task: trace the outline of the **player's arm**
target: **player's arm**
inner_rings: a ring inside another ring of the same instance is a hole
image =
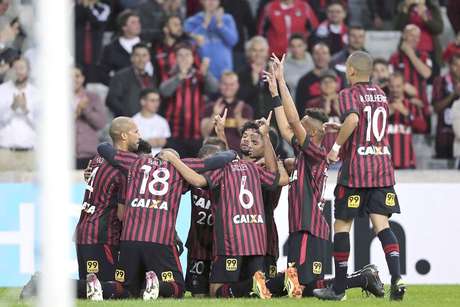
[[[110,143],[106,142],[105,142],[98,145],[97,150],[99,154],[100,155],[111,165],[116,167],[120,165],[120,163],[115,159],[117,151],[116,150]]]
[[[173,153],[170,151],[162,151],[159,156],[163,160],[170,162],[184,178],[188,183],[196,187],[203,187],[207,186],[207,181],[204,176],[199,174],[189,167],[183,162]]]
[[[125,209],[124,204],[120,203],[118,203],[117,208],[117,216],[120,221],[123,221],[124,215],[124,211]]]
[[[334,145],[333,146],[327,157],[328,161],[336,162],[338,159],[338,154],[341,146],[346,142],[358,125],[359,121],[359,117],[357,113],[349,113],[346,117],[340,129]]]
[[[227,114],[227,108],[225,108],[223,116],[217,115],[213,118],[214,129],[217,137],[225,143],[227,149],[229,149],[228,142],[225,133],[225,125]]]
[[[275,75],[277,79],[281,95],[282,103],[287,120],[299,144],[303,144],[307,136],[306,132],[300,121],[300,118],[298,113],[294,102],[290,93],[284,77],[284,56],[280,61],[273,53],[271,58],[275,64]]]
[[[292,139],[294,135],[286,117],[282,103],[279,95],[277,81],[276,81],[274,65],[270,64],[270,72],[264,71],[264,78],[267,83],[268,81],[269,89],[270,93],[272,97],[272,106],[275,113],[275,117],[277,122],[278,128],[283,139],[289,143],[291,143]]]
[[[232,161],[237,157],[237,153],[231,149],[227,151],[219,152],[212,156],[203,160],[196,158],[187,158],[182,160],[188,167],[199,173],[201,173],[213,170],[222,168],[228,163]]]
[[[289,184],[289,176],[287,171],[284,166],[284,162],[282,161],[278,161],[279,178],[278,186],[285,186]]]
[[[271,143],[269,135],[271,116],[272,118],[272,112],[271,110],[267,119],[263,118],[256,121],[259,125],[259,130],[261,134],[264,141],[264,154],[265,166],[267,170],[274,173],[278,172],[278,166],[275,152]]]

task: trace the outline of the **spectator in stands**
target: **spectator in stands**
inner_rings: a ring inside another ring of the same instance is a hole
[[[259,118],[268,114],[271,109],[271,99],[266,82],[263,79],[263,71],[267,69],[267,65],[269,57],[269,47],[266,39],[261,36],[256,36],[247,42],[245,47],[248,63],[243,69],[238,72],[238,76],[240,84],[238,95],[240,99],[248,103],[254,109],[254,118]]]
[[[34,148],[36,144],[37,115],[39,107],[38,100],[38,92],[34,85],[29,82],[29,66],[27,62],[24,58],[19,58],[13,62],[13,68],[15,79],[4,83],[0,85],[0,171],[32,171],[35,167]]]
[[[286,56],[284,68],[285,74],[285,78],[286,82],[289,87],[292,97],[296,97],[296,91],[298,82],[301,77],[310,71],[314,68],[313,60],[310,54],[307,50],[307,44],[304,37],[300,34],[292,34],[289,40],[289,47],[288,52]]]
[[[105,84],[109,83],[110,79],[114,74],[122,69],[127,67],[131,64],[130,60],[133,47],[137,44],[141,42],[140,36],[141,30],[140,17],[128,9],[120,14],[117,19],[117,23],[119,30],[119,34],[109,45],[105,46],[100,63],[102,77],[101,81]],[[153,74],[153,68],[151,73]]]
[[[175,47],[179,44],[189,42],[191,38],[186,34],[184,33],[181,18],[176,15],[172,15],[167,18],[163,28],[163,39],[154,47],[155,65],[155,72],[156,80],[160,83],[169,78],[172,68],[176,65],[175,52]],[[195,62],[199,64],[199,59],[197,56]]]
[[[225,13],[223,8],[220,5],[220,0],[202,0],[203,11],[187,19],[184,26],[186,32],[190,34],[195,40],[198,45],[198,51],[201,57],[205,57],[210,59],[210,71],[216,78],[220,78],[221,74],[227,70],[233,70],[233,66],[232,49],[238,41],[238,34],[233,17],[229,14]]]
[[[147,0],[138,5],[135,10],[140,19],[141,27],[141,36],[143,40],[149,42],[154,43],[160,40],[163,33],[162,28],[166,20],[167,16],[165,11],[163,5],[164,0]]]
[[[404,30],[398,50],[391,56],[389,61],[394,71],[398,70],[402,72],[405,80],[409,81],[411,85],[415,87],[417,94],[415,98],[410,101],[417,104],[418,107],[422,109],[425,116],[425,123],[420,123],[413,126],[414,132],[417,133],[429,133],[429,117],[431,112],[429,107],[426,89],[427,80],[431,75],[431,61],[427,53],[422,51],[418,51],[417,48],[420,38],[420,29],[415,25],[407,25]]]
[[[312,50],[312,54],[314,65],[314,69],[309,72],[300,79],[297,86],[296,94],[295,98],[297,109],[299,114],[303,114],[304,110],[307,106],[307,102],[316,97],[321,95],[320,83],[320,79],[321,73],[325,70],[329,68],[330,58],[331,60],[329,49],[329,47],[325,44],[321,42],[314,46]]]
[[[442,55],[443,60],[445,63],[449,63],[451,58],[454,54],[460,54],[460,32],[458,32],[456,36],[456,39],[448,44],[443,53],[443,57]]]
[[[396,72],[390,76],[389,83],[389,88],[390,92],[389,99],[389,108],[388,133],[392,156],[393,164],[396,169],[416,168],[415,152],[413,147],[412,134],[412,125],[414,117],[418,114],[422,115],[419,111],[406,97],[404,93],[404,75],[400,72]]]
[[[321,73],[320,78],[320,85],[321,95],[308,101],[305,108],[319,108],[323,110],[329,118],[329,123],[340,123],[339,97],[338,93],[340,85],[337,79],[337,73],[331,69],[327,69]],[[337,136],[337,132],[326,133],[322,143],[325,148],[327,152],[331,149],[335,141]]]
[[[433,75],[436,76],[440,74],[442,48],[438,37],[443,31],[443,22],[439,6],[431,0],[406,0],[398,7],[398,13],[395,18],[395,25],[397,30],[403,30],[407,25],[412,24],[416,25],[420,30],[420,39],[418,45],[413,49],[429,54],[432,62]]]
[[[388,97],[389,95],[389,86],[388,84],[390,75],[391,75],[389,62],[382,58],[376,58],[373,62],[373,70],[372,79],[373,83],[377,84],[385,92]],[[417,97],[418,92],[416,88],[409,83],[410,82],[405,81],[404,87],[404,91],[406,96],[412,103],[418,105],[420,101]]]
[[[369,11],[372,24],[372,30],[384,30],[388,31],[394,29],[394,17],[396,14],[398,5],[402,0],[384,0],[386,1],[378,0],[367,0],[368,9]]]
[[[298,33],[302,34],[307,38],[315,30],[318,25],[318,21],[312,9],[307,2],[300,0],[274,0],[265,6],[258,23],[258,34],[268,38],[267,39],[270,47],[270,53],[273,52],[279,57],[287,51],[289,37],[290,37],[292,33]]]
[[[247,41],[256,34],[256,23],[251,11],[248,0],[222,0],[222,6],[227,13],[233,16],[236,26],[238,33],[239,40],[233,49],[233,58],[234,70],[236,71],[243,67],[246,60],[244,46],[245,42]]]
[[[327,19],[320,23],[313,36],[311,36],[310,45],[313,45],[318,42],[321,41],[325,42],[329,47],[332,55],[342,50],[346,45],[348,40],[347,35],[348,29],[345,23],[345,19],[347,15],[346,7],[340,0],[330,1],[327,7]]]
[[[1,24],[0,22],[0,83],[2,83],[5,76],[10,69],[13,62],[15,60],[19,57],[21,52],[14,44],[14,43],[20,32],[20,25],[18,21],[12,23],[8,22]]]
[[[189,13],[187,11],[186,5],[182,2],[184,2],[188,3],[195,0],[189,0],[185,1],[181,0],[167,0],[165,1],[163,0],[163,8],[165,11],[167,16],[175,15],[178,16],[183,20],[189,16],[185,13]]]
[[[251,107],[243,101],[236,97],[239,87],[238,75],[233,72],[224,72],[220,81],[219,88],[221,97],[213,103],[206,106],[203,117],[201,121],[201,129],[202,135],[205,139],[214,133],[214,119],[216,115],[223,116],[225,108],[227,110],[227,114],[225,124],[225,133],[228,143],[229,148],[234,150],[239,151],[241,138],[240,131],[244,124],[249,120],[253,120],[253,111]]]
[[[138,43],[133,48],[131,59],[131,66],[123,69],[115,74],[111,80],[106,101],[106,105],[115,117],[120,116],[126,116],[130,117],[140,111],[141,107],[139,103],[139,96],[142,89],[147,88],[155,87],[155,82],[153,78],[146,70],[150,61],[150,52],[148,47],[142,43]]]
[[[165,118],[158,114],[161,101],[160,96],[157,90],[153,88],[146,88],[141,91],[140,98],[141,111],[133,116],[133,120],[137,125],[141,138],[147,141],[152,147],[152,154],[155,155],[166,145],[167,140],[171,135],[170,128],[168,123]]]
[[[89,160],[93,158],[97,152],[97,146],[99,142],[99,133],[105,126],[107,118],[106,109],[98,95],[86,90],[84,86],[85,82],[85,77],[81,67],[75,67],[73,72],[74,74],[74,100],[73,105],[75,116],[75,127],[76,135],[75,139],[76,155],[76,169],[84,169],[87,167]]]
[[[460,55],[455,55],[451,57],[449,65],[449,72],[442,76],[436,77],[433,86],[433,92],[432,101],[434,109],[438,116],[437,123],[435,149],[436,157],[439,158],[449,159],[453,158],[453,148],[454,134],[452,126],[452,107],[454,102],[460,99]]]
[[[74,8],[75,20],[75,59],[77,64],[82,66],[84,75],[87,82],[95,82],[99,81],[99,76],[97,66],[97,62],[100,58],[102,49],[102,43],[104,31],[111,12],[109,5],[98,0],[81,0],[76,3]]]
[[[160,92],[163,97],[167,98],[165,106],[165,116],[170,126],[172,135],[168,142],[168,146],[178,151],[181,157],[196,157],[202,142],[200,124],[201,115],[204,110],[205,101],[202,94],[209,94],[217,92],[218,86],[218,82],[208,70],[209,66],[209,59],[203,59],[199,69],[194,67],[194,60],[192,47],[186,44],[182,44],[176,48],[176,65],[170,79],[163,81],[160,86]]]
[[[345,64],[350,54],[356,51],[365,51],[364,47],[366,35],[365,29],[360,26],[351,26],[348,30],[348,44],[346,48],[344,48],[339,52],[334,55],[331,60],[330,66],[342,74],[346,73],[345,72]]]
[[[448,0],[446,9],[448,18],[453,28],[455,33],[458,33],[460,30],[460,3],[456,0]]]

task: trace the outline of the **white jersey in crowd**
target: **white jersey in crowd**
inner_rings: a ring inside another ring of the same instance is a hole
[[[165,118],[155,113],[152,117],[146,117],[142,116],[140,112],[133,116],[133,121],[137,124],[142,139],[147,141],[152,138],[170,138],[171,134],[169,125]],[[152,148],[152,154],[156,154],[162,149],[158,147],[156,148]]]

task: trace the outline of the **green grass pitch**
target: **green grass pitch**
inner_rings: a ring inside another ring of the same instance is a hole
[[[94,307],[116,307],[158,306],[184,307],[193,306],[217,306],[221,307],[240,306],[250,307],[265,306],[280,306],[284,307],[297,306],[306,306],[310,307],[321,306],[333,306],[350,307],[369,306],[373,307],[382,306],[410,306],[425,307],[460,306],[460,285],[439,286],[426,285],[422,286],[409,286],[404,302],[390,302],[386,296],[384,299],[378,299],[374,297],[363,297],[360,290],[347,291],[348,300],[344,302],[323,302],[313,298],[307,298],[296,300],[285,298],[276,298],[269,301],[265,301],[257,299],[195,299],[188,296],[183,300],[161,299],[154,302],[144,302],[140,300],[109,301],[99,302],[90,302],[82,300],[77,301],[76,306],[81,307],[91,306]],[[33,303],[23,303],[18,301],[19,289],[14,289],[0,288],[0,307],[9,306],[14,307],[33,306]]]

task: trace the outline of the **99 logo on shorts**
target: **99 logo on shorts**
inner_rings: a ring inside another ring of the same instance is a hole
[[[161,273],[161,277],[163,282],[174,282],[174,277],[172,272],[170,271],[166,271]]]
[[[348,197],[348,202],[347,206],[350,208],[358,208],[360,205],[360,196],[358,195],[352,195]]]
[[[229,258],[227,259],[226,260],[226,270],[229,271],[236,271],[237,269],[238,264],[237,259],[233,258]]]
[[[97,273],[99,272],[99,268],[98,261],[94,260],[88,260],[86,264],[87,264],[87,273]]]
[[[391,207],[395,206],[395,194],[393,193],[387,193],[386,196],[385,203],[386,205]]]
[[[319,275],[320,273],[321,275],[322,269],[322,263],[320,262],[315,261],[314,263],[313,261],[312,270],[313,274]]]
[[[125,272],[123,270],[117,269],[116,268],[115,275],[115,280],[119,282],[124,282],[125,280]]]

